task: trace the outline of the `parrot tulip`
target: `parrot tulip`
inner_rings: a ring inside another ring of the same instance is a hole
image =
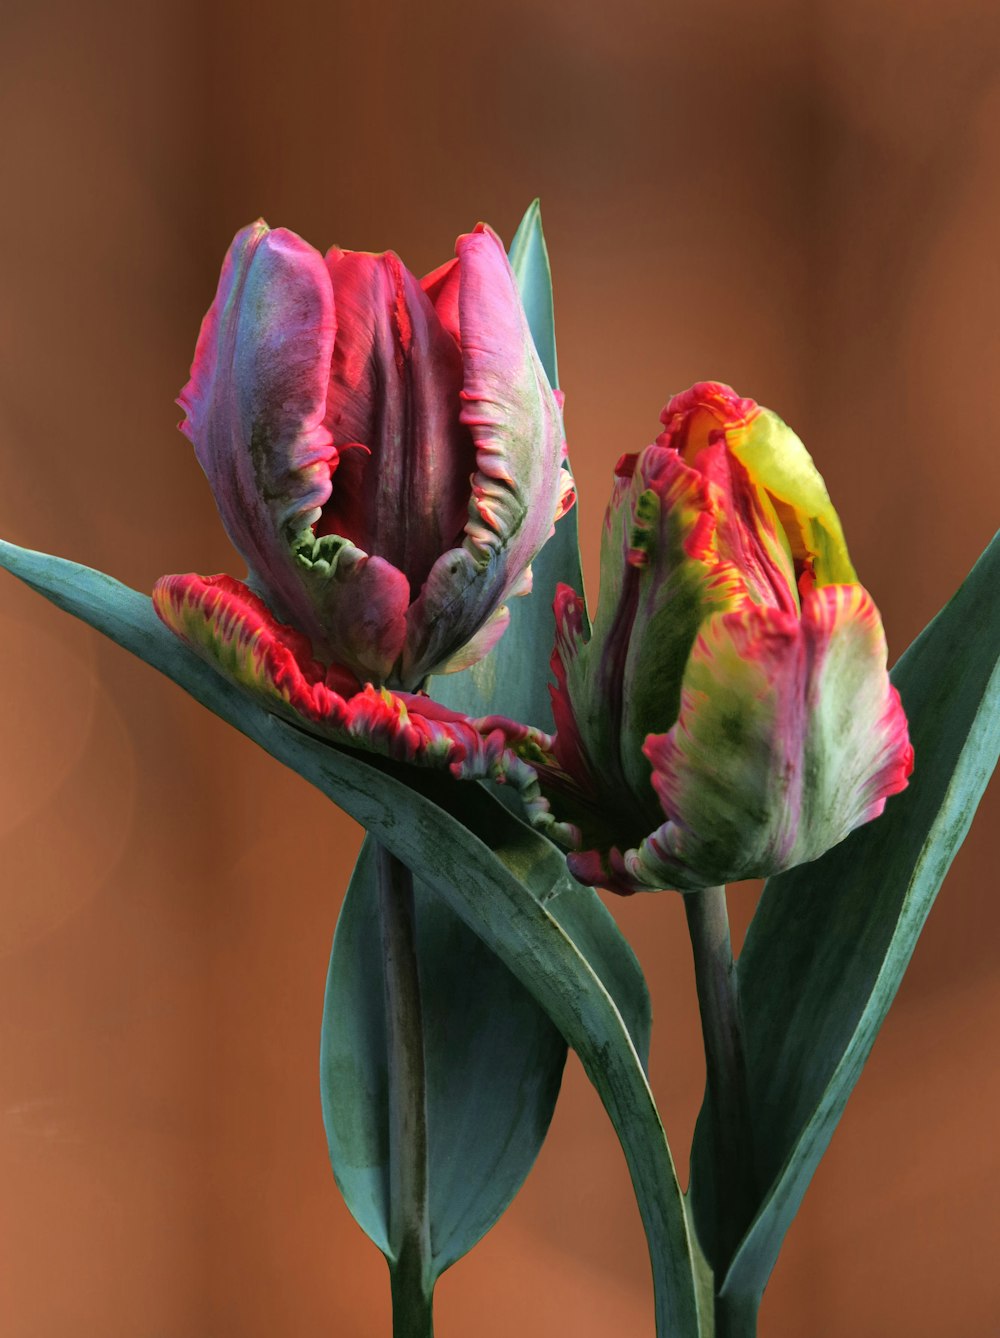
[[[190,379],[178,399],[187,414],[183,426],[212,487],[228,535],[249,566],[248,584],[277,618],[307,635],[314,653],[351,671],[358,680],[412,691],[430,675],[466,667],[491,649],[509,621],[505,600],[530,589],[530,564],[573,497],[558,404],[538,358],[509,262],[497,236],[483,225],[457,240],[457,257],[419,282],[391,252],[380,255],[332,249],[325,258],[295,234],[260,222],[238,233],[226,258],[214,302],[203,323]]]
[[[510,265],[498,237],[483,225],[457,241],[457,257],[420,282],[394,256],[331,250],[325,258],[293,233],[258,222],[238,233],[225,260],[215,300],[202,325],[190,379],[178,399],[187,414],[182,425],[212,486],[225,529],[250,568],[246,584],[228,577],[172,576],[159,580],[152,595],[158,616],[198,653],[274,711],[325,737],[397,758],[479,777],[503,770],[533,809],[538,784],[528,765],[504,751],[513,742],[526,757],[537,753],[536,732],[507,720],[468,721],[419,692],[428,675],[464,668],[486,653],[507,626],[506,599],[530,590],[530,563],[573,498],[557,399],[539,362]]]
[[[703,383],[672,399],[661,416],[665,429],[654,445],[620,460],[604,527],[600,599],[592,635],[585,638],[583,600],[565,585],[558,590],[553,700],[557,731],[546,776],[556,814],[576,822],[581,848],[568,858],[577,879],[622,893],[667,888],[688,891],[779,871],[813,859],[881,812],[888,797],[904,788],[914,760],[901,705],[887,675],[885,641],[877,608],[857,579],[826,487],[800,440],[776,415],[718,383]]]

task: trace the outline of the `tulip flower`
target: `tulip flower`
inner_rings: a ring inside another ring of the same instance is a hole
[[[600,600],[591,637],[584,637],[584,601],[565,585],[558,591],[553,700],[557,731],[547,775],[556,812],[576,822],[582,848],[568,858],[577,879],[622,893],[667,888],[689,891],[779,871],[813,859],[881,812],[888,797],[905,787],[913,756],[899,699],[886,673],[886,646],[877,608],[857,579],[826,487],[800,440],[776,415],[717,383],[702,383],[671,400],[661,416],[666,429],[651,447],[620,459],[603,533]]]
[[[226,258],[214,302],[203,323],[190,379],[180,396],[186,432],[212,487],[228,535],[249,566],[248,584],[281,622],[299,629],[320,659],[344,666],[360,681],[412,690],[430,675],[466,667],[491,649],[508,623],[507,598],[530,590],[530,564],[572,498],[559,408],[536,353],[511,267],[497,236],[483,225],[457,240],[457,257],[419,282],[395,256],[332,250],[325,257],[294,234],[259,222],[238,233]]]
[[[557,400],[539,363],[511,267],[497,236],[483,225],[457,241],[457,257],[420,282],[394,256],[331,250],[325,258],[294,234],[259,222],[238,233],[226,258],[214,302],[203,323],[190,378],[179,399],[187,414],[182,425],[211,484],[227,533],[250,567],[246,585],[229,577],[165,576],[153,590],[156,612],[190,646],[273,710],[320,734],[393,757],[480,776],[497,772],[507,739],[531,756],[535,732],[514,722],[468,721],[417,692],[429,675],[467,667],[491,649],[509,621],[505,600],[530,590],[530,563],[573,498]],[[529,767],[510,755],[503,764],[530,805],[538,786]]]

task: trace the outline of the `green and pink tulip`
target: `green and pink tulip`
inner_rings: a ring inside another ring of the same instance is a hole
[[[573,499],[558,401],[539,362],[510,264],[497,236],[484,225],[458,239],[455,258],[420,282],[391,252],[380,255],[333,249],[324,257],[295,234],[257,222],[238,233],[225,259],[216,297],[202,325],[190,379],[180,396],[186,433],[208,478],[228,535],[250,569],[245,585],[228,577],[173,576],[159,581],[153,599],[162,619],[206,658],[275,708],[324,734],[397,757],[458,768],[472,748],[479,768],[494,766],[491,722],[478,731],[419,693],[429,675],[465,668],[487,653],[508,625],[507,599],[530,590],[532,561]],[[507,732],[525,743],[519,727],[507,722]]]
[[[620,460],[604,527],[600,600],[591,637],[584,637],[584,601],[565,585],[557,593],[554,708],[557,727],[551,763],[545,770],[556,813],[577,823],[581,848],[568,857],[577,879],[622,893],[667,888],[691,891],[748,877],[765,876],[814,859],[883,810],[887,797],[905,788],[913,763],[905,717],[886,670],[886,645],[877,608],[857,580],[827,488],[799,439],[777,416],[716,383],[702,383],[671,400],[661,417],[666,429],[654,445]]]

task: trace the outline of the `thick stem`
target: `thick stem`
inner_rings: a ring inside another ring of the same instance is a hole
[[[732,954],[725,888],[720,886],[685,895],[684,899],[693,950],[696,982],[706,1056],[707,1084],[711,1099],[716,1166],[715,1170],[717,1250],[716,1266],[729,1263],[756,1210],[756,1179],[736,969]],[[754,1331],[743,1326],[719,1328],[720,1334],[742,1335]]]
[[[714,1338],[757,1338],[757,1305],[754,1301],[738,1300],[717,1296],[715,1303],[715,1321]]]
[[[412,1273],[405,1259],[401,1258],[391,1267],[390,1280],[392,1307],[392,1338],[433,1338],[432,1296],[424,1285],[420,1273],[415,1268]]]
[[[389,1082],[390,1239],[396,1258],[390,1262],[393,1315],[393,1338],[431,1338],[433,1332],[430,1269],[430,1238],[428,1209],[426,1087],[421,999],[416,947],[413,885],[411,871],[381,846],[377,847],[377,865],[385,986]]]

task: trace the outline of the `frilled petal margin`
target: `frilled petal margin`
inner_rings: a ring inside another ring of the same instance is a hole
[[[444,552],[436,561],[419,596],[409,610],[407,642],[403,657],[403,681],[418,681],[428,672],[444,672],[470,663],[467,652],[457,662],[448,663],[508,598],[530,591],[530,563],[574,499],[572,478],[563,466],[565,443],[558,404],[540,363],[508,258],[496,233],[482,224],[458,240],[456,268],[443,267],[424,282],[429,298],[440,303],[440,319],[453,332],[457,313],[464,376],[460,421],[472,434],[476,464],[462,546]],[[498,621],[485,649],[501,635],[502,625]]]
[[[568,840],[550,815],[529,760],[549,754],[551,739],[541,732],[498,716],[471,720],[418,694],[396,693],[359,682],[350,671],[338,665],[325,666],[313,658],[309,640],[276,620],[263,602],[242,583],[227,575],[205,577],[190,574],[161,577],[153,591],[154,608],[163,622],[205,660],[269,710],[333,742],[373,752],[394,760],[448,771],[459,780],[491,779],[515,787],[533,825]]]
[[[771,873],[812,860],[883,810],[887,797],[904,789],[914,762],[899,696],[887,679],[885,641],[877,609],[865,589],[853,584],[824,586],[806,595],[800,620],[778,609],[757,606],[714,616],[705,624],[696,642],[684,678],[679,720],[668,733],[647,738],[645,751],[653,767],[653,784],[668,820],[638,848],[610,861],[619,881],[632,890],[673,887],[683,891]],[[570,856],[577,877],[591,882],[593,858]]]

